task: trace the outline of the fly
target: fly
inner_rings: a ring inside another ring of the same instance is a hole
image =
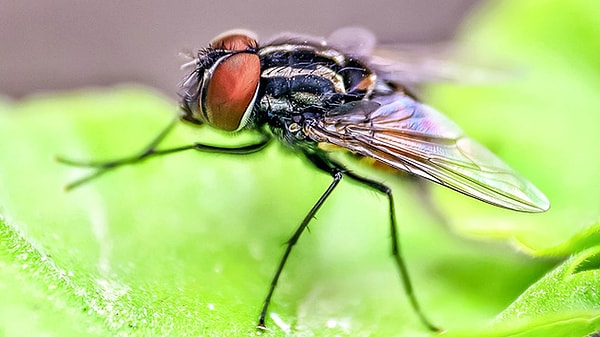
[[[64,164],[95,168],[93,173],[71,183],[67,188],[73,188],[120,166],[137,163],[148,158],[188,150],[243,155],[260,151],[275,140],[291,151],[298,153],[332,177],[332,181],[310,210],[289,240],[271,282],[258,319],[258,328],[264,328],[269,305],[280,276],[292,249],[311,220],[342,179],[346,177],[386,195],[388,202],[392,252],[407,296],[417,316],[430,330],[439,330],[425,316],[415,296],[405,262],[400,253],[392,190],[384,184],[351,171],[331,156],[331,148],[342,149],[357,156],[370,158],[379,166],[424,178],[495,206],[525,212],[543,212],[549,208],[549,201],[537,188],[484,147],[465,135],[459,127],[442,114],[417,100],[403,84],[407,74],[391,60],[371,55],[374,42],[367,31],[347,29],[334,33],[328,40],[287,34],[259,44],[253,33],[246,31],[230,31],[218,36],[181,68],[192,68],[182,82],[179,119],[196,126],[206,125],[226,132],[254,131],[263,137],[255,143],[237,147],[225,147],[197,143],[169,149],[158,149],[159,144],[174,126],[174,121],[152,141],[140,154],[117,160],[102,162],[81,162],[58,158]],[[435,77],[435,69],[422,74],[415,68],[415,74],[409,74],[412,79]]]

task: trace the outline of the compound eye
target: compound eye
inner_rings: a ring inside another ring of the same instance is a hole
[[[258,55],[251,53],[238,53],[230,56],[221,61],[216,67],[210,79],[205,93],[201,96],[204,100],[202,106],[205,117],[208,123],[217,128],[227,131],[235,131],[244,127],[253,108],[257,93],[260,77],[260,61]]]
[[[219,35],[212,40],[209,45],[210,48],[217,49],[233,51],[243,51],[254,50],[258,48],[257,38],[255,34],[249,31],[245,30],[231,30]]]

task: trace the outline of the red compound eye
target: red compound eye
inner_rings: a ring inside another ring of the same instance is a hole
[[[228,131],[234,131],[243,127],[248,117],[252,110],[260,78],[260,61],[258,55],[250,53],[238,53],[230,56],[221,61],[216,67],[208,84],[204,98],[203,110],[208,123],[217,128]],[[238,45],[231,42],[230,46]]]

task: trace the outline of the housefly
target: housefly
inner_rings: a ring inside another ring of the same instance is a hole
[[[415,312],[423,323],[432,330],[437,329],[424,315],[416,299],[405,263],[400,252],[392,191],[384,184],[349,170],[332,156],[332,149],[345,151],[359,157],[368,158],[378,166],[423,178],[498,207],[525,212],[543,212],[549,208],[549,201],[537,188],[484,147],[464,134],[458,126],[433,108],[420,102],[407,88],[406,83],[429,80],[444,74],[434,68],[410,67],[409,63],[403,63],[373,55],[374,41],[369,33],[358,29],[346,29],[334,33],[328,40],[291,34],[284,34],[260,44],[252,32],[244,31],[230,31],[218,36],[181,68],[190,69],[181,86],[179,119],[195,126],[205,125],[234,134],[240,131],[256,131],[263,137],[255,143],[237,147],[225,147],[198,143],[169,149],[158,149],[159,144],[173,127],[175,120],[139,154],[127,158],[104,162],[81,162],[58,158],[61,162],[72,165],[96,168],[92,174],[70,184],[67,188],[72,188],[120,166],[136,163],[148,158],[188,150],[243,155],[260,151],[274,140],[303,157],[332,177],[332,181],[307,214],[287,243],[287,247],[277,267],[260,312],[258,327],[264,328],[268,307],[281,273],[293,247],[311,220],[344,176],[384,194],[388,202],[392,253],[407,295]]]

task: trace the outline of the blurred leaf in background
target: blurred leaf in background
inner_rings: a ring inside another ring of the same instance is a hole
[[[153,91],[132,86],[42,95],[18,102],[3,101],[0,111],[0,334],[11,336],[94,336],[117,335],[229,336],[254,335],[257,314],[284,243],[331,179],[275,146],[253,156],[236,157],[186,152],[118,170],[67,194],[61,187],[86,171],[61,166],[51,159],[57,154],[83,159],[110,159],[138,152],[170,119],[176,104]],[[600,7],[592,1],[496,2],[481,7],[465,24],[461,39],[477,53],[516,67],[516,79],[484,86],[437,86],[430,89],[426,100],[457,122],[466,132],[498,154],[548,195],[553,208],[545,214],[522,214],[495,208],[431,185],[435,203],[442,209],[457,237],[449,232],[415,200],[415,187],[383,176],[395,189],[403,248],[423,309],[452,336],[583,336],[599,329],[598,220],[600,213],[600,161],[598,149],[600,129],[600,25]],[[269,335],[342,336],[430,336],[411,311],[389,254],[389,238],[385,198],[344,180],[300,241],[282,277],[273,301]],[[211,132],[180,126],[164,146],[200,141],[232,144],[233,140]],[[506,242],[516,245],[522,252],[515,252]],[[563,262],[556,258],[573,256]]]
[[[598,149],[600,129],[600,97],[596,94],[600,86],[600,60],[597,56],[600,51],[600,6],[595,2],[585,1],[547,1],[495,2],[481,8],[464,26],[463,40],[466,45],[479,47],[470,50],[475,56],[502,61],[514,68],[515,79],[491,86],[465,87],[438,87],[431,90],[429,98],[439,108],[447,112],[473,137],[480,140],[543,190],[551,200],[552,208],[545,214],[528,216],[480,207],[468,200],[456,199],[445,212],[459,233],[481,239],[501,239],[512,243],[526,253],[540,257],[574,256],[534,284],[498,316],[491,327],[478,331],[476,335],[507,336],[583,336],[598,329],[598,313],[600,306],[598,291],[598,239],[600,208],[600,153]],[[457,336],[469,335],[458,332]]]

